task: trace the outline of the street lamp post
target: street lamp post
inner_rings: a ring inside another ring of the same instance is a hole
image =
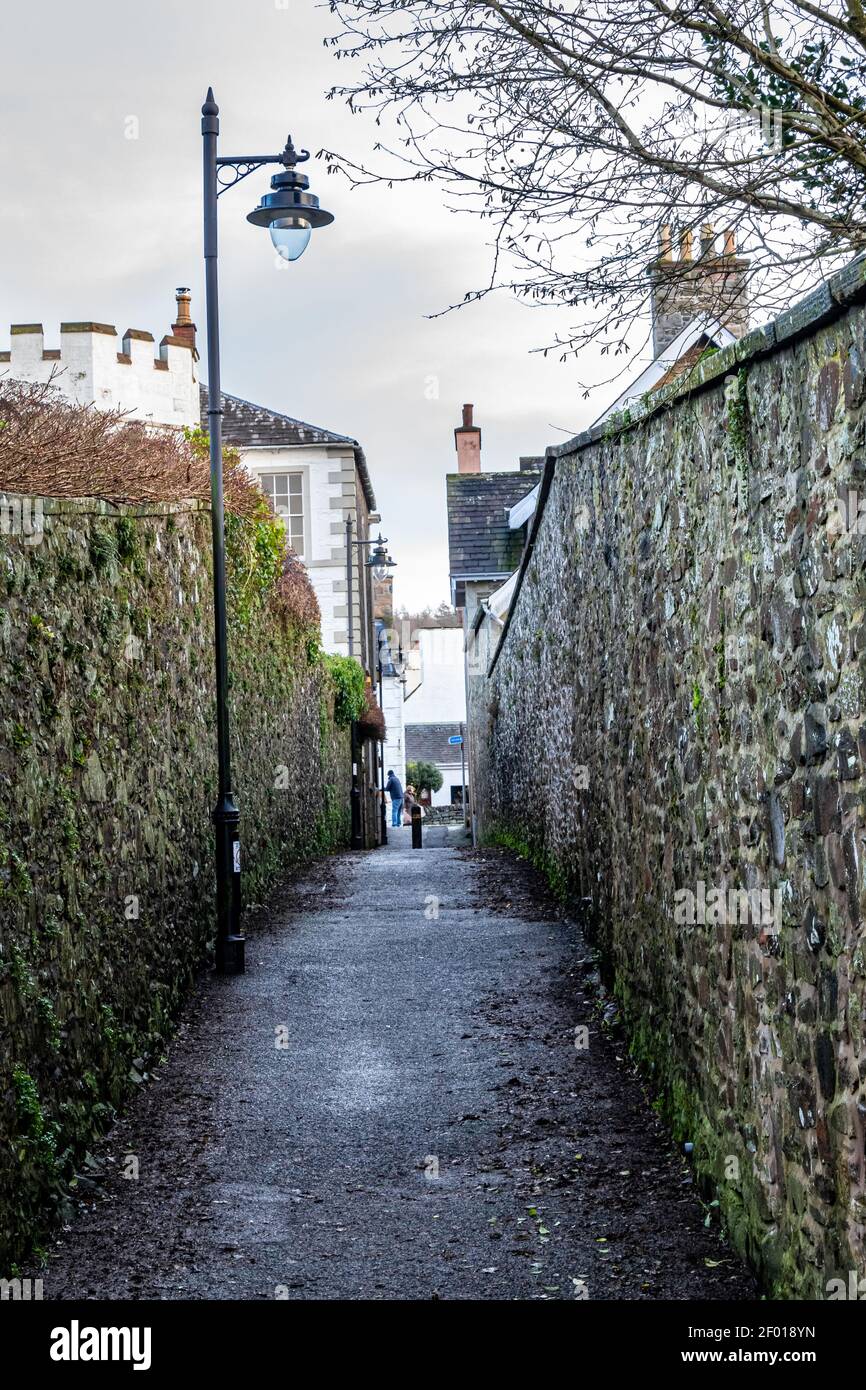
[[[381,822],[381,843],[384,845],[388,843],[385,779],[385,735],[383,735],[380,745],[380,792],[381,804],[380,808]],[[383,675],[381,657],[380,653],[378,665],[379,691],[379,703],[384,715],[383,688]]]
[[[381,843],[385,846],[388,842],[385,779],[385,734],[380,743],[380,787],[381,809]],[[383,649],[388,645],[384,630],[379,633],[377,660],[379,695],[379,704],[384,716],[383,681]]]
[[[376,579],[382,580],[395,565],[385,548],[388,541],[379,534],[377,540],[353,538],[353,521],[351,517],[346,518],[346,557],[348,652],[351,657],[354,653],[353,584],[354,550],[372,546],[376,546],[365,563]],[[357,735],[357,723],[353,720],[351,728],[351,749],[352,767],[350,848],[363,848],[363,838],[361,820],[361,794],[359,782],[360,742]],[[383,809],[382,829],[383,843],[387,842]],[[380,708],[382,695],[381,682],[381,661],[379,664]],[[384,745],[381,758],[384,766]]]
[[[402,643],[398,643],[398,648],[396,657],[388,642],[388,646],[390,671],[400,683],[405,687],[405,662],[403,654]],[[383,843],[387,843],[387,821],[385,801],[385,782],[384,778],[385,746],[383,740],[382,747],[382,811]],[[380,680],[380,703],[384,713],[383,694],[383,669],[381,659],[381,645],[379,666]],[[405,697],[402,691],[400,697],[401,702]]]
[[[217,200],[221,193],[266,164],[281,164],[284,171],[271,178],[271,190],[247,218],[254,225],[268,226],[276,252],[286,260],[295,260],[303,253],[313,229],[333,222],[333,216],[319,207],[318,199],[308,192],[309,180],[296,172],[296,165],[309,158],[308,151],[295,152],[290,136],[280,155],[229,157],[218,156],[219,110],[210,87],[202,109],[204,246],[207,326],[208,415],[212,516],[218,793],[214,812],[217,891],[216,971],[223,974],[242,974],[245,964],[245,941],[241,929],[241,916],[239,811],[232,792],[229,721],[223,478],[222,455],[218,267]]]

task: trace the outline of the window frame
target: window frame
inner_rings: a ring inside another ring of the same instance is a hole
[[[265,488],[264,479],[286,479],[286,501],[287,507],[292,494],[289,480],[296,478],[300,480],[301,520],[301,529],[302,551],[295,551],[304,564],[310,564],[310,531],[308,469],[296,466],[280,466],[271,464],[259,466],[256,471],[256,477],[259,485],[273,507],[276,499]],[[293,514],[289,511],[285,516],[276,513],[283,522],[289,545],[295,549],[290,525],[285,525]]]

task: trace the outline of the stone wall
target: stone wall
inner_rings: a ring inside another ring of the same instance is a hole
[[[725,1225],[777,1294],[826,1298],[829,1280],[866,1272],[866,932],[866,520],[866,450],[866,321],[861,264],[778,321],[701,363],[689,379],[606,426],[548,453],[542,500],[506,630],[481,621],[470,648],[470,752],[480,833],[529,852],[563,892],[580,898],[629,1030],[632,1052],[650,1076],[678,1140],[693,1144],[696,1169],[718,1196]],[[733,889],[758,890],[758,897],[727,897]]]
[[[212,939],[214,888],[211,812],[216,797],[209,511],[200,503],[113,507],[94,501],[44,500],[45,530],[5,526],[0,548],[0,1015],[0,1273],[45,1226],[46,1201],[63,1210],[69,1183],[90,1141],[161,1051],[173,1016]],[[347,840],[350,771],[347,733],[334,728],[332,688],[313,637],[256,597],[256,539],[242,519],[229,518],[230,658],[234,776],[241,817],[243,888],[246,903],[260,898],[277,873]]]

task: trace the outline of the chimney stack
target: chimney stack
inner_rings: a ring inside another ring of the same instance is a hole
[[[715,254],[716,240],[715,231],[713,225],[709,223],[705,223],[702,228],[701,235],[701,256],[710,256]]]
[[[462,474],[467,473],[479,473],[481,469],[481,429],[473,423],[473,414],[474,408],[472,404],[464,404],[462,412],[462,426],[455,429],[455,445],[458,457],[458,472]]]
[[[679,259],[672,259],[672,228],[665,224],[660,229],[658,258],[650,267],[654,357],[659,357],[674,339],[699,315],[712,316],[738,338],[747,331],[749,322],[747,282],[748,259],[737,256],[733,229],[724,232],[724,250],[720,255],[716,248],[716,230],[706,222],[701,229],[701,249],[698,258],[693,257],[693,235],[690,229],[683,229],[679,236]]]
[[[177,315],[176,320],[172,325],[172,336],[180,343],[190,347],[198,359],[198,354],[196,348],[196,325],[192,322],[190,309],[191,295],[189,288],[179,287],[176,292]]]

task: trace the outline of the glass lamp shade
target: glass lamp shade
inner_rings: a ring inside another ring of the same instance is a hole
[[[381,582],[388,578],[388,567],[383,564],[377,564],[372,567],[373,576],[376,580]]]
[[[288,261],[295,261],[302,255],[310,240],[312,229],[310,222],[300,216],[294,215],[274,220],[270,225],[270,234],[275,249],[282,258]]]

